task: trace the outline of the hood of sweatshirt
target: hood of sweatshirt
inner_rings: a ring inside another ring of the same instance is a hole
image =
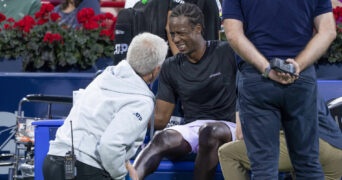
[[[135,72],[126,60],[122,60],[118,65],[114,66],[110,66],[105,69],[97,78],[100,78],[98,82],[99,83],[99,87],[105,90],[107,90],[125,94],[133,94],[137,95],[138,94],[154,98],[154,95],[144,80],[138,75]]]

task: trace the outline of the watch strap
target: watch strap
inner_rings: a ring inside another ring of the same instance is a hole
[[[269,74],[271,70],[270,64],[269,66],[265,68],[264,72],[262,74],[263,77],[268,78],[269,78]]]

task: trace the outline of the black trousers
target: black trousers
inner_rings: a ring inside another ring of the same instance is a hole
[[[63,180],[65,179],[64,174],[65,174],[64,169],[64,157],[59,156],[47,155],[44,160],[43,167],[43,172],[44,180]],[[76,161],[77,176],[76,176],[75,180],[112,180],[109,174],[109,173],[102,169],[96,168],[92,166],[86,164],[79,161]]]

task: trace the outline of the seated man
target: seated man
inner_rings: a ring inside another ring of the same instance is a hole
[[[235,139],[235,116],[236,88],[235,84],[236,78],[236,68],[234,54],[227,42],[211,41],[206,41],[203,37],[203,15],[200,9],[196,5],[186,3],[175,7],[172,11],[169,21],[169,28],[172,39],[180,53],[165,60],[161,70],[155,110],[155,125],[156,129],[161,129],[165,127],[170,118],[176,103],[176,99],[180,100],[183,108],[185,125],[180,125],[167,128],[156,134],[148,145],[141,152],[136,159],[133,166],[136,168],[139,178],[142,179],[149,174],[156,170],[162,158],[167,157],[173,159],[187,155],[192,152],[197,153],[195,162],[194,179],[203,179],[207,180],[213,178],[218,161],[217,151],[219,146]]]
[[[319,135],[320,158],[319,159],[323,169],[325,177],[325,179],[332,180],[340,180],[342,173],[342,134],[339,128],[334,120],[331,115],[325,103],[322,98],[318,98],[317,106],[318,106]],[[248,171],[250,168],[250,163],[248,159],[247,154],[246,147],[244,141],[237,141],[233,142],[227,143],[220,147],[218,152],[219,156],[220,163],[225,180],[239,180],[250,179]],[[293,171],[289,156],[283,130],[280,133],[280,145],[279,168],[279,172],[288,172]],[[237,118],[237,128],[236,132],[238,132],[240,128],[238,128],[238,115]],[[242,133],[236,136],[238,137],[242,137]]]

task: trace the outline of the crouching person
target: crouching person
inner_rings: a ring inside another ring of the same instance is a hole
[[[65,158],[67,153],[72,150],[72,139],[74,148],[76,175],[73,179],[84,180],[124,179],[128,171],[133,180],[135,171],[129,162],[130,158],[135,155],[137,149],[142,143],[145,136],[148,123],[154,108],[154,94],[150,90],[148,86],[158,75],[162,64],[167,54],[168,47],[165,41],[158,36],[148,33],[144,33],[136,36],[129,47],[126,60],[121,61],[117,66],[109,66],[88,85],[78,98],[71,110],[63,125],[57,130],[56,139],[50,142],[50,146],[48,154],[45,158],[43,166],[43,174],[45,180],[64,180],[68,174],[65,170]],[[71,128],[72,126],[73,134],[71,134]]]
[[[337,124],[331,115],[323,99],[324,98],[317,98],[319,137],[319,158],[326,180],[340,180],[342,175],[342,134]],[[230,142],[221,146],[218,151],[221,167],[225,180],[249,180],[250,178],[249,172],[250,168],[250,162],[247,156],[246,146],[243,140],[240,141]],[[292,166],[287,148],[284,132],[280,131],[280,137],[279,172],[293,172],[294,170]],[[243,138],[239,121],[237,114],[237,129],[236,129],[238,140]]]

